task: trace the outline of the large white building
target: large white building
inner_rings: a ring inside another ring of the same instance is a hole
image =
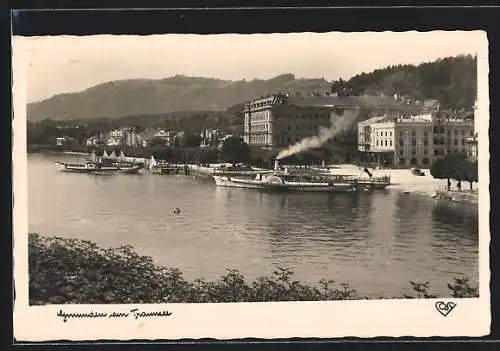
[[[392,117],[386,116],[374,117],[365,121],[358,123],[358,149],[374,161],[379,163],[407,167],[429,167],[438,158],[448,153],[467,153],[467,139],[473,134],[474,126],[472,120],[454,118],[448,114],[435,111],[430,113],[412,116],[402,116]]]
[[[301,105],[291,97],[281,94],[274,94],[257,99],[252,100],[245,105],[244,112],[244,129],[243,138],[246,143],[256,145],[271,147],[285,147],[312,135],[316,135],[319,127],[329,127],[333,111],[333,106],[317,103],[313,105],[314,99],[304,99]]]

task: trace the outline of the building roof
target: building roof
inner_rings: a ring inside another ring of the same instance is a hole
[[[359,125],[366,125],[388,121],[391,120],[386,116],[375,116],[377,117],[373,117],[359,123]]]

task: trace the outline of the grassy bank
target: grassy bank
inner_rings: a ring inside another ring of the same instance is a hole
[[[149,303],[184,302],[188,303],[207,302],[247,302],[336,300],[363,299],[348,283],[337,284],[332,280],[322,279],[317,286],[309,286],[293,279],[293,273],[290,269],[278,267],[271,276],[261,277],[249,283],[237,270],[230,270],[218,280],[210,281],[199,279],[188,281],[184,279],[180,270],[156,265],[150,257],[137,255],[131,246],[104,249],[89,241],[41,236],[37,234],[29,234],[29,300],[32,305],[74,303],[96,304],[101,303]],[[455,278],[454,282],[448,285],[452,297],[478,297],[478,289],[470,286],[467,278]],[[394,298],[431,298],[429,283],[423,282],[409,282],[415,294],[411,296],[402,296]]]

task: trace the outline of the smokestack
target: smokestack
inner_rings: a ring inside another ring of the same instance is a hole
[[[274,171],[277,171],[275,172],[279,171],[279,161],[277,158],[274,163]]]

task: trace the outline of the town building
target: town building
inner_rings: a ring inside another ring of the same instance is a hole
[[[473,132],[474,128],[473,121],[455,117],[432,108],[432,112],[413,116],[386,116],[374,117],[365,121],[358,123],[358,150],[363,153],[366,159],[382,164],[406,167],[423,167],[427,168],[438,158],[450,153],[467,153],[467,139]]]
[[[334,106],[321,103],[323,97],[316,99],[300,99],[301,105],[291,97],[283,94],[274,94],[253,100],[244,105],[244,126],[243,139],[248,144],[269,147],[285,147],[312,135],[316,135],[320,126],[329,127],[332,113],[334,110]]]
[[[73,137],[65,136],[63,137],[57,137],[56,140],[56,146],[64,146],[69,145],[75,142],[75,138]]]
[[[111,146],[117,146],[125,144],[126,137],[126,133],[125,130],[121,129],[117,129],[108,133],[106,137],[106,145]]]
[[[180,140],[182,136],[177,131],[159,130],[154,133],[154,137],[156,138],[160,138],[164,141],[166,146],[171,146],[175,144],[176,140]]]
[[[217,144],[223,136],[222,130],[218,129],[203,129],[200,134],[201,140],[202,138],[201,142],[200,147],[209,147],[209,146]]]
[[[141,139],[139,135],[136,133],[132,131],[130,131],[125,134],[126,144],[128,146],[137,146],[142,145]]]
[[[478,135],[476,132],[473,136],[469,136],[466,141],[466,153],[468,158],[473,160],[477,160],[478,156]]]

